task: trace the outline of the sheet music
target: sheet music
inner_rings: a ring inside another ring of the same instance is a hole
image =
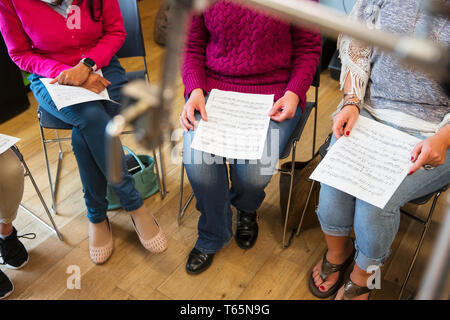
[[[247,94],[213,89],[210,94],[206,106],[208,121],[201,121],[197,128],[191,147],[201,151],[232,159],[241,159],[254,160],[261,159],[264,149],[270,118],[268,114],[273,105],[274,95]]]
[[[12,146],[21,140],[18,138],[2,134],[0,134],[0,154],[4,153],[7,150]]]
[[[82,87],[65,85],[59,85],[58,83],[50,84],[51,78],[41,78],[40,80],[42,81],[56,106],[58,110],[68,106],[91,101],[102,100],[109,100],[111,101],[108,93],[106,88],[101,93],[97,94],[94,92],[89,90]],[[102,76],[103,75],[100,69],[94,72]]]
[[[412,162],[410,161],[412,148],[421,140],[398,130],[365,117],[360,116],[349,137],[341,137],[331,148],[310,177],[312,179],[324,183],[380,208],[384,208],[387,203],[403,180],[407,175]]]

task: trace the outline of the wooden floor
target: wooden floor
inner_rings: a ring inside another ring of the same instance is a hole
[[[188,275],[185,271],[186,258],[196,239],[197,233],[196,227],[199,214],[192,203],[181,225],[177,224],[180,166],[171,156],[172,151],[169,142],[163,147],[168,195],[163,201],[157,194],[146,200],[145,204],[151,209],[168,235],[169,248],[165,253],[158,255],[151,254],[142,248],[132,227],[130,219],[123,211],[115,211],[110,213],[116,248],[112,257],[105,265],[97,266],[89,260],[86,211],[77,167],[69,142],[63,144],[64,158],[60,180],[61,186],[58,196],[58,214],[55,219],[65,238],[64,242],[59,241],[52,233],[20,209],[15,225],[19,233],[34,232],[38,235],[35,240],[23,240],[30,254],[30,262],[23,270],[13,271],[2,268],[14,282],[15,291],[10,299],[313,299],[307,288],[309,272],[314,263],[321,257],[325,248],[325,242],[319,226],[302,233],[287,250],[281,248],[282,228],[279,207],[278,175],[274,176],[266,190],[267,197],[259,211],[260,217],[260,234],[255,247],[247,251],[240,250],[233,241],[217,255],[211,268],[202,274],[195,276]],[[50,204],[50,196],[36,113],[36,101],[30,93],[31,106],[28,111],[0,126],[0,132],[22,138],[19,146],[48,204]],[[383,270],[382,290],[373,295],[377,299],[392,299],[397,295],[398,285],[403,279],[421,230],[417,224],[403,219],[398,237],[394,244],[391,258]],[[161,0],[139,2],[141,12],[152,84],[158,84],[163,49],[153,42],[153,29],[154,17]],[[325,71],[322,76],[319,100],[319,119],[317,143],[321,145],[330,130],[330,116],[339,100],[338,83]],[[431,249],[432,241],[443,212],[450,209],[449,198],[442,198],[432,231],[426,241],[410,284],[411,291],[417,287],[425,261]],[[306,161],[311,155],[312,122],[309,121],[297,150],[297,159]],[[45,214],[31,185],[28,181],[22,202],[46,220]],[[67,268],[73,265],[79,266],[81,273],[81,290],[71,290],[67,288]],[[177,128],[177,119],[183,104],[181,79],[178,98],[173,108],[172,118]],[[122,139],[125,144],[140,153],[150,153],[135,143],[131,135]],[[139,67],[139,61],[130,59],[122,62],[128,72]],[[50,155],[54,172],[56,163],[57,147],[50,146]],[[191,190],[186,179],[185,184],[186,197]],[[61,132],[61,136],[69,136],[70,132]]]

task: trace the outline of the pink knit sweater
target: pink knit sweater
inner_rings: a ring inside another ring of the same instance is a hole
[[[0,0],[0,30],[3,36],[12,60],[23,70],[43,76],[52,78],[57,77],[59,73],[76,65],[84,57],[88,57],[94,60],[99,68],[107,66],[115,53],[121,48],[126,36],[120,8],[117,0],[104,0],[103,11],[99,22],[94,22],[91,18],[88,1],[84,0],[80,6],[79,27],[73,16],[74,12],[66,19],[43,2],[36,0]],[[74,0],[73,5],[79,4],[79,0]]]
[[[288,89],[297,94],[301,100],[301,107],[304,108],[307,90],[311,84],[321,53],[321,38],[319,34],[296,27],[257,12],[226,1],[220,1],[208,10],[201,16],[194,16],[188,36],[182,69],[182,74],[187,96],[196,88],[200,88],[209,93],[213,88],[246,93],[274,94],[277,101]]]

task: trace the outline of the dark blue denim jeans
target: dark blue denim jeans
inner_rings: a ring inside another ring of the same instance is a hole
[[[257,161],[227,159],[196,150],[190,147],[196,131],[185,132],[183,146],[183,159],[188,177],[197,201],[197,208],[201,213],[198,224],[198,238],[194,248],[206,253],[215,253],[227,244],[233,238],[232,223],[232,214],[231,205],[244,212],[250,213],[256,211],[261,205],[265,197],[264,190],[276,169],[276,165],[282,152],[302,114],[302,109],[298,108],[294,118],[280,123],[271,120],[262,159]],[[230,172],[231,189],[229,185],[228,168]],[[196,117],[200,120],[200,114],[196,112]]]
[[[107,206],[106,193],[107,186],[106,173],[105,129],[108,122],[119,111],[120,105],[107,101],[95,101],[83,103],[63,108],[58,111],[47,90],[40,80],[40,76],[34,74],[29,77],[31,83],[30,87],[40,106],[55,117],[73,126],[72,133],[72,146],[78,165],[84,193],[88,219],[93,223],[99,223],[106,219]],[[139,193],[134,186],[134,181],[131,175],[126,171],[125,161],[123,167],[124,178],[120,184],[114,186],[114,190],[118,196],[122,207],[127,211],[135,210],[142,206],[143,201]],[[121,89],[127,81],[126,74],[115,56],[108,66],[102,69],[103,76],[112,83],[107,89],[111,99],[120,103]]]

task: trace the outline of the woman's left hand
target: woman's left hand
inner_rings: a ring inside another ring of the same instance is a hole
[[[415,164],[410,168],[409,172],[410,176],[412,174],[420,168],[425,165],[438,166],[444,164],[446,157],[446,153],[450,146],[450,125],[445,126],[447,127],[442,128],[439,132],[416,145],[411,154],[411,160]]]
[[[269,115],[271,119],[278,122],[282,122],[287,119],[291,119],[294,117],[300,101],[298,95],[291,91],[286,91],[283,97],[276,101],[272,109],[270,110]]]

